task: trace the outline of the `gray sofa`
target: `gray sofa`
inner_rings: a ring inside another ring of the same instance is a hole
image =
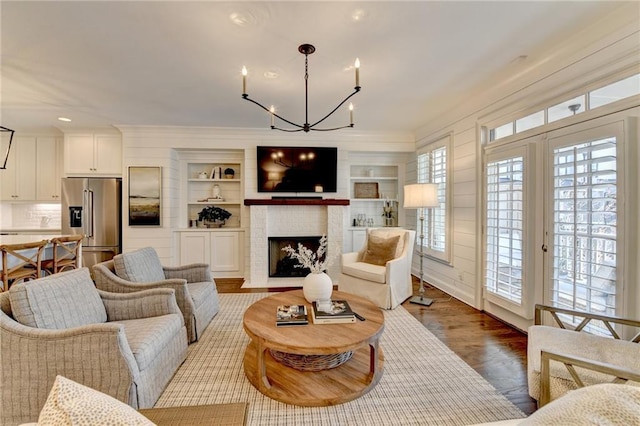
[[[136,408],[147,408],[153,406],[178,368],[185,360],[188,346],[185,326],[172,289],[156,289],[130,294],[107,293],[96,289],[86,267],[11,286],[8,292],[0,293],[0,354],[1,358],[0,419],[3,426],[36,421],[58,374],[107,394]]]
[[[156,251],[150,247],[140,249],[117,255],[112,260],[100,263],[93,266],[94,277],[97,288],[108,292],[121,293],[137,292],[145,289],[158,288],[171,288],[175,290],[177,304],[182,312],[187,330],[189,342],[196,342],[219,309],[219,299],[216,285],[212,278],[209,265],[205,264],[193,264],[175,267],[162,266]]]

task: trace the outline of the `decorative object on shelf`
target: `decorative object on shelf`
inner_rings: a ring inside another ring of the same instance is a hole
[[[2,166],[0,169],[6,169],[6,167],[12,142],[12,141],[15,131],[2,126],[0,126],[0,135],[2,135],[2,139],[8,138],[7,149]],[[10,133],[6,136],[5,133]]]
[[[337,130],[350,127],[354,127],[353,118],[353,104],[349,104],[349,108],[350,124],[333,128],[314,128],[321,123],[341,107],[347,100],[360,91],[359,74],[360,62],[357,58],[354,65],[355,71],[355,84],[354,91],[338,104],[335,108],[322,118],[313,124],[309,124],[308,111],[308,55],[314,53],[316,49],[312,44],[303,44],[298,47],[298,51],[305,55],[305,73],[304,77],[305,83],[305,123],[301,125],[288,120],[276,114],[274,106],[267,108],[258,102],[248,97],[246,88],[247,84],[247,69],[243,65],[242,72],[242,98],[255,104],[266,111],[270,114],[271,122],[270,128],[273,129],[288,132],[297,132],[301,131],[308,132],[311,130],[316,131],[328,131]],[[287,129],[276,127],[275,122],[276,117],[294,127],[293,129]]]
[[[226,168],[224,171],[224,175],[226,179],[233,179],[235,175],[235,173],[234,169],[230,168]]]
[[[298,261],[296,267],[309,269],[310,273],[305,278],[303,282],[303,293],[307,301],[311,303],[316,300],[330,299],[333,289],[333,285],[330,277],[324,272],[332,263],[337,253],[333,256],[327,256],[328,242],[326,235],[323,235],[320,239],[320,245],[316,253],[299,243],[297,249],[294,249],[289,245],[282,249],[292,258]]]
[[[203,171],[204,172],[199,172],[198,174],[198,178],[201,179],[208,179],[208,177],[207,173]]]
[[[430,307],[434,300],[424,297],[423,270],[423,260],[424,254],[423,250],[424,244],[424,209],[440,206],[437,195],[437,184],[423,183],[404,185],[404,208],[413,209],[419,209],[421,226],[420,235],[420,248],[419,255],[420,259],[419,282],[419,296],[414,296],[409,302]]]
[[[385,200],[384,202],[382,215],[384,218],[384,225],[388,227],[390,226],[394,226],[394,215],[395,213],[393,207],[393,203],[389,200]]]
[[[207,225],[207,227],[222,227],[225,223],[232,215],[230,212],[222,208],[215,206],[207,206],[198,213],[198,220],[201,221]]]
[[[161,198],[161,167],[137,167],[131,166],[129,169],[129,195],[128,199],[129,215],[129,226],[160,226]]]
[[[359,198],[370,199],[379,198],[378,182],[355,182],[354,185],[354,198]]]
[[[222,179],[222,167],[213,167],[211,172],[210,177],[212,179]]]
[[[214,184],[212,190],[212,197],[215,199],[221,199],[220,187],[218,184]]]

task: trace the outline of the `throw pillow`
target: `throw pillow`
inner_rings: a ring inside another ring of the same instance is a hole
[[[98,323],[103,323],[107,321],[106,310],[87,268],[82,268],[48,276],[36,280],[15,284],[9,290],[12,311],[16,320],[25,326],[47,329],[63,329]]]
[[[132,282],[158,282],[166,279],[160,260],[155,250],[151,247],[148,247],[130,252],[117,255],[113,258],[115,272],[119,277]]]
[[[385,238],[390,238],[396,236],[400,236],[396,249],[394,258],[397,258],[401,256],[404,250],[404,238],[407,231],[394,228],[374,228],[369,231],[369,235],[374,235],[378,237]]]
[[[367,243],[367,247],[363,255],[362,262],[381,266],[385,266],[388,261],[395,258],[396,250],[400,236],[397,236],[388,238],[384,238],[373,235],[369,235]]]
[[[51,390],[44,406],[39,415],[38,425],[115,425],[155,425],[151,421],[126,404],[110,396],[58,375]]]

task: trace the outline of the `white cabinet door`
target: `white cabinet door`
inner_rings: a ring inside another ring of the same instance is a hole
[[[38,137],[36,143],[36,199],[42,201],[60,201],[61,183],[63,161],[62,157],[63,143],[61,138],[51,137]]]
[[[240,233],[236,232],[215,232],[211,234],[211,245],[212,249],[211,264],[211,268],[212,272],[227,272],[240,271]]]
[[[122,145],[120,136],[116,135],[86,134],[71,134],[65,136],[64,161],[65,174],[72,175],[90,176],[94,175],[121,176],[122,172]]]
[[[180,264],[183,265],[194,263],[203,263],[210,264],[211,252],[210,232],[182,232],[180,235]]]
[[[180,247],[179,251],[180,255],[179,264],[184,265],[192,263],[206,263],[210,265],[210,269],[214,278],[243,277],[243,239],[244,233],[241,231],[189,231],[187,232],[180,232]]]
[[[36,169],[35,165],[36,153],[36,137],[14,137],[6,170],[1,171],[0,177],[2,181],[1,186],[1,198],[4,200],[36,200]],[[7,152],[3,141],[3,152]]]
[[[94,139],[92,134],[86,134],[84,135],[69,135],[65,136],[64,159],[64,165],[65,173],[70,174],[79,174],[86,175],[95,173],[94,160]]]
[[[122,175],[122,144],[120,136],[108,135],[95,135],[95,166],[98,173],[105,174],[113,174]]]

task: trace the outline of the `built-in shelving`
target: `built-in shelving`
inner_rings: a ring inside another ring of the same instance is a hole
[[[364,224],[371,224],[371,218],[373,222],[372,226],[396,226],[398,222],[398,212],[399,174],[397,165],[352,164],[350,168],[350,179],[351,221],[355,220],[357,225],[364,217]],[[393,211],[392,216],[392,221],[386,221],[382,211],[385,203],[389,203]]]
[[[225,159],[219,162],[214,161],[191,161],[185,164],[186,172],[187,196],[186,206],[189,225],[198,218],[198,213],[206,206],[218,206],[230,212],[231,216],[224,226],[228,228],[240,228],[242,217],[242,204],[243,200],[242,193],[243,188],[242,169],[242,163]],[[225,170],[233,169],[233,177],[225,176]]]

